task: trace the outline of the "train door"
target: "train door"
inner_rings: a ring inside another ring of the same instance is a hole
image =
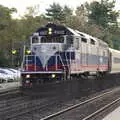
[[[74,41],[75,53],[75,70],[76,72],[79,71],[80,63],[80,56],[79,45],[79,41],[80,43],[79,37],[74,37]]]
[[[103,57],[104,53],[104,49],[100,44],[99,49],[99,71],[104,71],[102,70],[103,62]]]
[[[111,71],[112,65],[112,53],[109,49],[108,51],[108,55],[109,53],[108,58],[109,58],[108,61],[108,70]]]
[[[90,38],[89,44],[89,48],[88,53],[89,54],[88,57],[88,67],[89,71],[96,71],[98,67],[98,42],[94,39]]]
[[[99,41],[99,71],[103,71],[101,72],[109,70],[108,69],[108,56],[109,52],[108,54],[108,48],[107,43],[106,45],[103,41]]]
[[[81,37],[81,65],[82,71],[87,71],[88,63],[88,59],[87,61],[88,57],[88,53],[87,55],[88,49],[87,38],[83,37]]]

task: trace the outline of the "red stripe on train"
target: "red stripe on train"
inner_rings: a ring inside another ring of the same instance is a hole
[[[37,66],[33,65],[35,64],[31,64],[26,66],[23,68],[27,71],[52,71],[61,70],[65,68],[61,65],[56,65],[58,66],[55,65],[44,68]]]
[[[57,65],[50,66],[46,68],[38,67],[40,66],[36,66],[33,64],[31,64],[26,66],[23,68],[27,71],[53,71],[65,69],[64,68],[62,65],[59,65],[55,66]],[[91,69],[94,70],[98,70],[96,69],[104,70],[108,70],[108,65],[80,65],[72,64],[71,66],[71,70],[75,70],[73,71],[80,70],[88,70],[86,69],[91,70]],[[64,67],[67,69],[67,66]]]

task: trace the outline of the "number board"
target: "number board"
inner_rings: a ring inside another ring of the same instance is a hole
[[[39,35],[44,36],[45,35],[65,35],[65,31],[63,30],[55,30],[51,31],[51,34],[49,34],[49,31],[47,30],[41,30],[40,32],[39,30]]]

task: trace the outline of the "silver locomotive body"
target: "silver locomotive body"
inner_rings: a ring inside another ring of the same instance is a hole
[[[82,75],[94,73],[96,74],[100,73],[104,73],[109,71],[109,52],[108,45],[104,42],[103,41],[86,34],[70,28],[58,25],[53,24],[49,24],[37,30],[31,37],[31,54],[29,55],[25,55],[24,60],[24,64],[22,74],[22,80],[23,86],[31,86],[35,83],[36,84],[45,82],[58,81],[70,79],[71,75]]]

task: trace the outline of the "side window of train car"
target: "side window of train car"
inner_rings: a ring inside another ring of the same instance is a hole
[[[120,63],[120,58],[114,57],[114,63],[117,63],[115,64]]]
[[[81,40],[81,42],[86,43],[87,43],[87,39],[82,37]]]
[[[90,40],[90,44],[95,45],[95,40],[91,39]]]
[[[73,44],[73,36],[67,36],[66,39],[66,44],[70,45]]]
[[[105,56],[105,51],[103,51],[103,56]]]
[[[75,38],[74,43],[74,47],[77,49],[79,49],[79,38]]]

